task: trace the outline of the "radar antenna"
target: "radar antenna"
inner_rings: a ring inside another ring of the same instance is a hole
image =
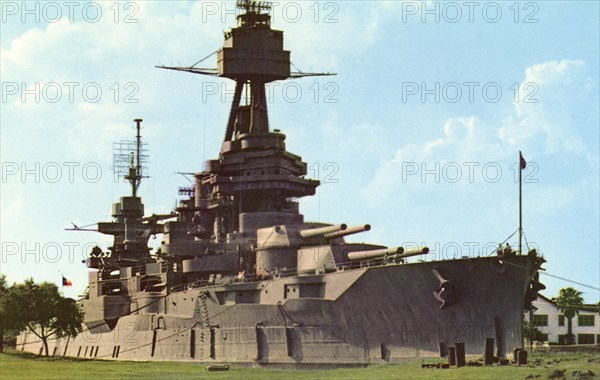
[[[263,11],[271,12],[272,6],[272,2],[261,1],[245,0],[239,0],[237,3],[237,8],[240,10],[244,10],[246,14],[251,13],[255,13],[257,14],[264,13]]]
[[[116,178],[122,177],[131,184],[132,192],[132,196],[136,197],[140,185],[143,179],[148,178],[144,173],[147,169],[147,162],[148,158],[146,144],[141,141],[141,127],[142,119],[135,119],[136,127],[136,135],[135,140],[122,140],[113,144],[113,168]]]

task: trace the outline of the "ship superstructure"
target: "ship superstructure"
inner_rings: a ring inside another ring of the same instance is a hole
[[[521,321],[523,312],[543,286],[537,280],[537,272],[544,260],[534,251],[525,253],[502,249],[494,256],[410,263],[408,257],[428,254],[428,247],[393,247],[344,241],[345,236],[370,230],[371,226],[305,222],[297,200],[314,194],[320,182],[306,178],[307,166],[300,157],[286,150],[284,133],[270,128],[265,91],[266,83],[310,74],[290,72],[290,52],[283,49],[283,32],[271,29],[268,4],[241,0],[237,26],[226,33],[223,48],[217,52],[217,70],[188,67],[161,67],[168,69],[227,78],[237,82],[219,156],[205,163],[204,170],[195,174],[193,187],[179,189],[186,198],[172,214],[144,216],[144,208],[137,191],[143,178],[140,126],[142,120],[136,119],[136,143],[125,179],[131,183],[132,192],[113,205],[113,221],[98,224],[98,232],[115,236],[113,246],[106,251],[94,247],[88,261],[90,272],[88,296],[83,300],[86,332],[79,337],[54,341],[56,355],[135,360],[183,360],[264,364],[330,364],[359,365],[398,360],[404,357],[444,355],[445,347],[461,341],[469,354],[482,354],[486,337],[495,337],[498,356],[504,356],[510,348],[522,347]],[[36,351],[37,347],[32,336],[22,335],[19,340],[20,348]],[[147,238],[160,233],[163,238],[160,248],[152,254]]]

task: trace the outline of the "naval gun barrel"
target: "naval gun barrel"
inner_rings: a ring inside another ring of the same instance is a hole
[[[316,228],[303,230],[299,233],[302,238],[309,238],[319,236],[345,230],[347,229],[347,224],[339,224],[337,225],[328,226]]]
[[[429,248],[425,246],[426,247],[421,247],[413,249],[406,250],[401,254],[396,256],[396,258],[406,258],[414,256],[422,255],[430,253],[429,252]]]
[[[390,255],[402,254],[404,251],[403,247],[396,247],[392,248],[379,249],[366,251],[357,251],[348,253],[349,260],[363,260],[375,258]]]
[[[362,225],[350,227],[344,230],[328,233],[324,235],[323,236],[328,239],[336,238],[345,236],[365,231],[369,231],[372,227],[368,224],[364,224],[366,225]]]

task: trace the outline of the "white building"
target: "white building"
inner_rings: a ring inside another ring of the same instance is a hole
[[[537,329],[541,331],[542,335],[542,341],[547,341],[551,343],[566,344],[566,338],[568,321],[561,312],[554,302],[550,299],[540,294],[537,299],[533,302],[534,312],[525,312],[525,320],[529,321],[532,318]],[[600,310],[598,305],[585,305],[580,308],[579,313],[572,320],[572,333],[575,335],[575,344],[600,344]]]

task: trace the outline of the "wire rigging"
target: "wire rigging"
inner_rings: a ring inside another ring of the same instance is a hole
[[[194,68],[195,66],[209,58],[215,54],[219,53],[218,52],[218,50],[215,50],[215,51],[211,53],[207,56],[203,58],[197,62],[190,66],[190,68]]]

